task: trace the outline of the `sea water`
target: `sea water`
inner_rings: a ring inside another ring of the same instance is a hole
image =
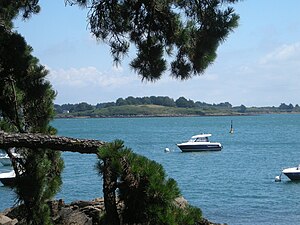
[[[176,180],[183,196],[187,199],[189,203],[202,209],[204,217],[215,222],[226,223],[233,225],[261,224],[265,225],[300,224],[300,205],[298,197],[300,193],[300,183],[291,181],[283,175],[281,182],[275,182],[275,176],[279,175],[282,168],[295,166],[300,164],[300,115],[260,115],[258,116],[246,116],[232,117],[228,116],[212,117],[181,117],[159,118],[140,118],[58,119],[53,121],[52,125],[58,129],[59,135],[72,137],[110,141],[117,139],[124,140],[126,146],[131,148],[135,152],[145,156],[162,164],[168,176]],[[63,198],[67,203],[77,200],[90,200],[102,196],[102,178],[96,170],[97,156],[66,152],[62,154],[65,164],[62,188],[55,198]],[[182,153],[175,144],[188,140],[191,136],[200,133],[212,133],[211,141],[221,142],[224,147],[218,152]],[[0,211],[14,204],[15,196],[14,191],[7,187],[0,186]],[[229,134],[231,119],[233,122],[234,134]],[[10,170],[10,167],[0,167],[0,171]],[[169,148],[170,152],[166,153],[164,148]]]

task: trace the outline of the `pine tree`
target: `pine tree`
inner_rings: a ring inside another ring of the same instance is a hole
[[[161,224],[168,225],[174,224],[181,225],[192,225],[201,219],[202,215],[201,210],[195,207],[189,206],[183,210],[174,204],[176,198],[180,196],[180,191],[175,180],[167,177],[165,172],[162,166],[154,161],[150,160],[143,156],[133,153],[131,149],[124,146],[124,142],[119,139],[100,148],[98,153],[99,161],[98,167],[99,171],[103,176],[103,189],[105,201],[106,215],[106,223],[112,225],[120,225],[120,217],[123,224],[144,224],[157,225]],[[117,198],[123,205],[122,210],[119,216],[117,209]]]
[[[55,134],[56,130],[49,125],[54,113],[53,101],[56,95],[50,84],[45,78],[48,72],[31,53],[32,49],[25,41],[21,35],[2,26],[0,29],[0,106],[1,117],[0,128],[5,131],[26,133],[27,132],[34,133]],[[34,150],[21,148],[16,150],[23,156],[17,163],[13,160],[14,169],[17,176],[15,189],[19,201],[24,203],[25,209],[26,224],[51,224],[50,213],[49,208],[46,202],[54,196],[60,188],[61,182],[60,175],[63,167],[63,163],[59,152],[55,152],[45,149]],[[6,150],[11,157],[11,149],[6,149]]]

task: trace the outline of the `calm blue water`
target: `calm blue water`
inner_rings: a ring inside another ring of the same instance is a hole
[[[290,181],[284,175],[280,183],[274,182],[275,176],[279,175],[282,168],[294,166],[300,164],[300,115],[264,115],[262,116],[225,117],[152,118],[116,118],[94,119],[62,119],[56,120],[52,123],[59,131],[59,135],[108,141],[116,139],[121,139],[125,141],[125,145],[132,148],[135,152],[141,154],[162,164],[168,175],[177,181],[184,197],[193,205],[201,208],[205,217],[213,221],[232,225],[263,224],[300,224],[300,206],[298,196],[300,192],[300,183]],[[92,155],[84,155],[73,153],[63,153],[65,168],[63,175],[63,186],[56,198],[64,198],[66,202],[82,199],[87,200],[102,196],[102,181],[95,168],[97,158]],[[225,148],[219,152],[197,153],[182,153],[174,144],[189,139],[192,135],[204,132],[213,133],[211,140],[221,142]],[[10,206],[14,203],[14,192],[10,189],[0,185],[0,211]],[[229,134],[230,123],[233,119],[234,134]],[[166,147],[170,149],[169,153],[163,152]],[[10,168],[0,167],[2,171]]]

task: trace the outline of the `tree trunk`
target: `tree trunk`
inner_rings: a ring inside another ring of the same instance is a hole
[[[116,203],[116,195],[115,193],[117,185],[117,178],[113,171],[112,171],[110,159],[105,159],[104,161],[103,176],[103,183],[104,201],[106,213],[106,221],[108,225],[120,225],[119,215],[118,215]]]
[[[106,142],[95,140],[79,139],[67,137],[40,134],[24,133],[7,133],[3,131],[0,131],[0,148],[4,149],[16,147],[17,148],[24,147],[32,149],[39,148],[46,148],[58,151],[65,151],[82,153],[91,154],[97,154],[99,147],[103,146]]]
[[[7,133],[3,131],[0,131],[0,148],[6,149],[14,147],[18,148],[25,147],[30,149],[45,148],[54,150],[59,151],[65,151],[82,153],[91,154],[98,154],[98,148],[104,145],[106,143],[101,141],[96,140],[78,139],[66,137],[62,137],[51,135],[38,134],[26,133]],[[109,160],[104,160],[103,181],[103,187],[105,207],[106,212],[107,216],[107,224],[112,225],[119,225],[120,223],[119,216],[117,210],[115,189],[116,191],[117,178],[112,169]]]

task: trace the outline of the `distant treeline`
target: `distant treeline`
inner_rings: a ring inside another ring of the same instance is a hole
[[[203,102],[198,101],[194,102],[193,100],[189,99],[189,100],[184,97],[180,97],[176,100],[169,97],[163,96],[139,97],[134,97],[130,96],[126,98],[118,98],[115,102],[111,102],[99,103],[95,105],[92,105],[85,102],[74,104],[65,104],[61,105],[55,104],[54,106],[57,113],[71,112],[78,112],[91,110],[96,109],[106,108],[114,106],[135,105],[157,105],[170,107],[189,108],[217,107],[228,108],[232,108],[232,105],[228,102],[221,103],[217,104],[211,104]]]
[[[197,101],[196,102],[190,99],[186,99],[185,97],[180,97],[176,100],[166,96],[137,97],[130,96],[126,98],[118,98],[115,102],[111,102],[99,103],[95,105],[87,104],[89,103],[84,102],[73,104],[65,104],[61,105],[55,104],[54,106],[57,114],[66,113],[70,113],[88,111],[98,109],[100,109],[117,106],[134,105],[156,105],[169,107],[188,108],[208,108],[221,109],[219,110],[226,109],[233,109],[241,113],[244,113],[250,109],[243,105],[238,106],[234,107],[228,102],[221,103],[217,104],[211,104],[203,102]],[[292,112],[294,111],[299,112],[300,108],[298,104],[295,105],[282,103],[277,107],[274,106],[270,107],[260,107],[262,108],[278,112]]]

